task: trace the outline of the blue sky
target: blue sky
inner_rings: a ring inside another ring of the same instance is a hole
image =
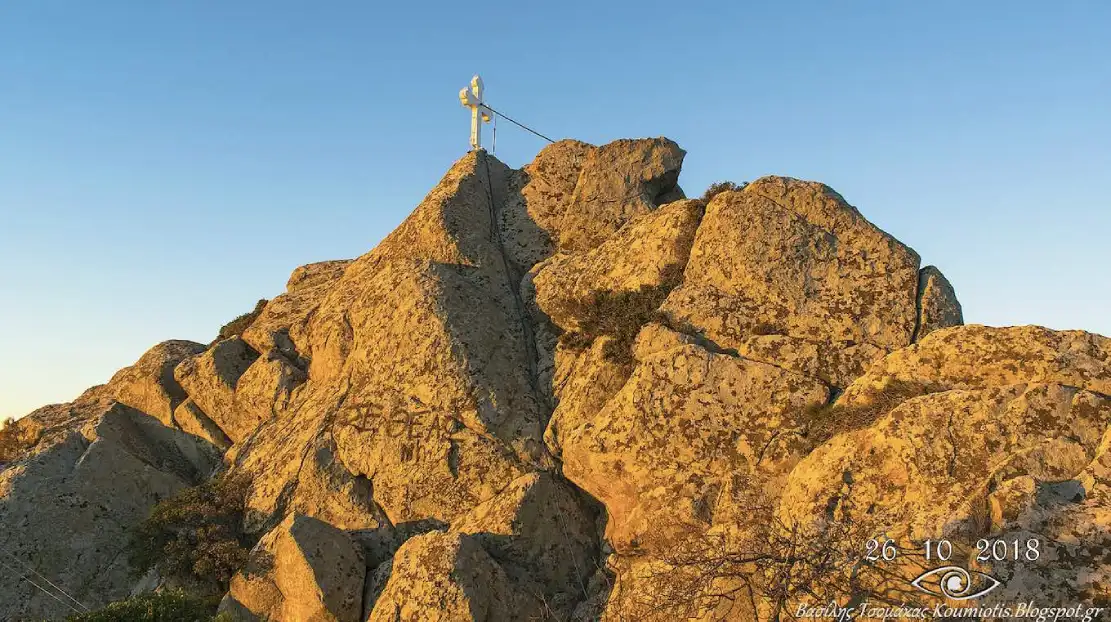
[[[411,3],[247,1],[136,2],[35,0],[0,4],[0,316],[4,354],[0,359],[0,416],[21,415],[38,405],[71,399],[166,338],[210,340],[221,324],[281,291],[290,270],[306,262],[362,255],[403,219],[467,147],[468,117],[456,94],[475,71],[482,72],[492,105],[549,135],[601,143],[622,137],[667,135],[689,151],[680,184],[692,195],[718,179],[746,180],[773,173],[823,181],[950,276],[970,322],[1004,325],[1032,323],[1111,334],[1111,3],[1103,2],[598,2],[495,2]],[[497,156],[513,166],[525,164],[544,143],[501,123]]]

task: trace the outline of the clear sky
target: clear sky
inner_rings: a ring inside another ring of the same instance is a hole
[[[474,72],[482,72],[492,105],[549,135],[603,143],[616,138],[667,135],[689,151],[680,184],[693,196],[720,178],[740,181],[774,173],[827,182],[875,222],[942,269],[958,289],[967,321],[1000,325],[1032,323],[1111,334],[1111,2],[665,2],[374,2],[35,0],[0,5],[0,416],[23,414],[40,404],[69,400],[166,338],[210,341],[222,323],[281,291],[291,269],[307,262],[361,255],[399,223],[467,147],[468,116],[456,96]],[[525,164],[544,144],[537,138],[500,123],[497,156],[515,167]]]

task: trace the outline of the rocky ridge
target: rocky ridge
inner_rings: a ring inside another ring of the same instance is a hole
[[[0,568],[0,619],[61,617],[59,605],[21,579],[20,563],[32,566],[87,605],[102,604],[161,583],[158,576],[137,580],[124,553],[129,532],[158,501],[223,469],[250,479],[244,525],[260,537],[245,568],[234,578],[220,608],[237,618],[284,620],[481,620],[768,619],[779,606],[818,596],[743,563],[704,577],[706,559],[735,559],[800,532],[822,534],[832,547],[831,524],[913,542],[1038,534],[1047,540],[1043,563],[977,565],[1006,582],[991,598],[1103,602],[1111,597],[1107,563],[1111,432],[1111,341],[1083,331],[966,326],[954,289],[944,276],[823,184],[769,176],[704,201],[685,199],[678,180],[685,152],[663,137],[600,145],[558,141],[517,171],[479,150],[460,159],[405,221],[374,249],[357,259],[310,264],[294,271],[285,289],[215,344],[167,341],[72,403],[41,408],[14,424],[22,450],[0,470],[0,548],[13,562]],[[882,576],[853,575],[853,594],[886,594],[921,569],[899,563]],[[846,568],[811,568],[813,584],[840,586]]]

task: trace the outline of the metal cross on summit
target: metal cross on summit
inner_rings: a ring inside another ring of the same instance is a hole
[[[460,90],[459,96],[461,104],[471,109],[471,123],[470,144],[472,150],[482,149],[481,144],[481,123],[491,121],[491,109],[484,104],[483,97],[483,82],[477,74],[472,78],[469,86]]]

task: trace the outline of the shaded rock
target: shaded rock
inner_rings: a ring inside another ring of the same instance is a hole
[[[931,332],[943,328],[963,325],[963,312],[953,287],[940,271],[935,266],[925,266],[919,273],[919,298],[918,307],[919,313],[916,325],[915,342],[919,341]]]
[[[559,249],[581,251],[596,247],[634,217],[653,211],[656,207],[685,197],[677,183],[685,152],[675,143],[665,138],[618,140],[592,150],[587,155],[567,209],[559,224]]]
[[[379,580],[386,579],[368,618],[368,622],[522,621],[540,619],[541,611],[538,600],[517,592],[510,579],[502,568],[486,551],[476,537],[457,533],[432,533],[412,538],[402,546],[387,567],[380,570]]]
[[[189,341],[172,340],[158,344],[143,354],[134,365],[119,370],[109,382],[107,390],[119,401],[154,417],[166,425],[172,426],[173,411],[187,398],[184,390],[174,378],[174,369],[182,361],[204,351],[205,345]]]
[[[623,388],[591,421],[565,434],[562,444],[565,476],[605,505],[608,513],[607,539],[620,553],[652,548],[678,534],[705,530],[712,526],[718,496],[729,482],[739,478],[752,488],[771,486],[802,458],[806,445],[801,436],[804,430],[803,410],[807,405],[825,403],[829,394],[825,386],[805,376],[766,364],[710,352],[697,346],[685,345],[645,357]]]
[[[588,597],[587,585],[597,566],[597,538],[594,511],[587,507],[580,494],[548,473],[533,473],[517,479],[495,497],[479,505],[452,525],[452,530],[474,535],[517,585],[535,586],[542,593],[549,612],[557,619],[568,619],[577,603]]]
[[[73,403],[47,407],[27,415],[19,423],[37,428],[37,440],[22,459],[2,467],[0,478],[0,549],[37,571],[90,608],[126,597],[137,578],[125,555],[132,529],[148,515],[153,505],[206,475],[220,462],[217,454],[204,442],[161,424],[158,420],[111,399],[102,388],[88,392]],[[13,572],[14,562],[0,566],[0,581],[5,587],[0,598],[0,620],[54,619],[71,612]]]
[[[203,353],[184,360],[174,369],[174,376],[197,406],[216,423],[233,442],[238,442],[251,433],[257,425],[256,419],[241,412],[235,405],[235,390],[239,379],[257,358],[258,354],[243,339],[233,338],[218,343]]]
[[[293,514],[262,538],[252,551],[247,567],[232,579],[230,590],[219,608],[247,619],[263,620],[360,622],[363,586],[366,570],[365,561],[361,550],[346,533],[322,521],[299,514]]]
[[[233,444],[219,426],[214,423],[196,404],[192,399],[188,399],[174,410],[174,423],[182,431],[205,440],[221,450],[226,450]]]
[[[864,219],[857,210],[826,185],[779,177],[762,177],[741,191],[719,193],[707,207],[680,287],[672,292],[663,308],[676,323],[689,325],[723,348],[743,349],[750,338],[775,334],[792,338],[778,342],[777,348],[787,353],[783,360],[766,360],[774,364],[802,363],[795,370],[841,386],[852,377],[862,374],[877,353],[909,345],[915,323],[919,259],[916,253]],[[806,354],[812,347],[823,353],[818,355]],[[755,356],[762,348],[746,347]],[[825,361],[836,361],[832,367],[826,367]],[[873,345],[852,351],[853,346]],[[842,351],[835,356],[825,351]]]

